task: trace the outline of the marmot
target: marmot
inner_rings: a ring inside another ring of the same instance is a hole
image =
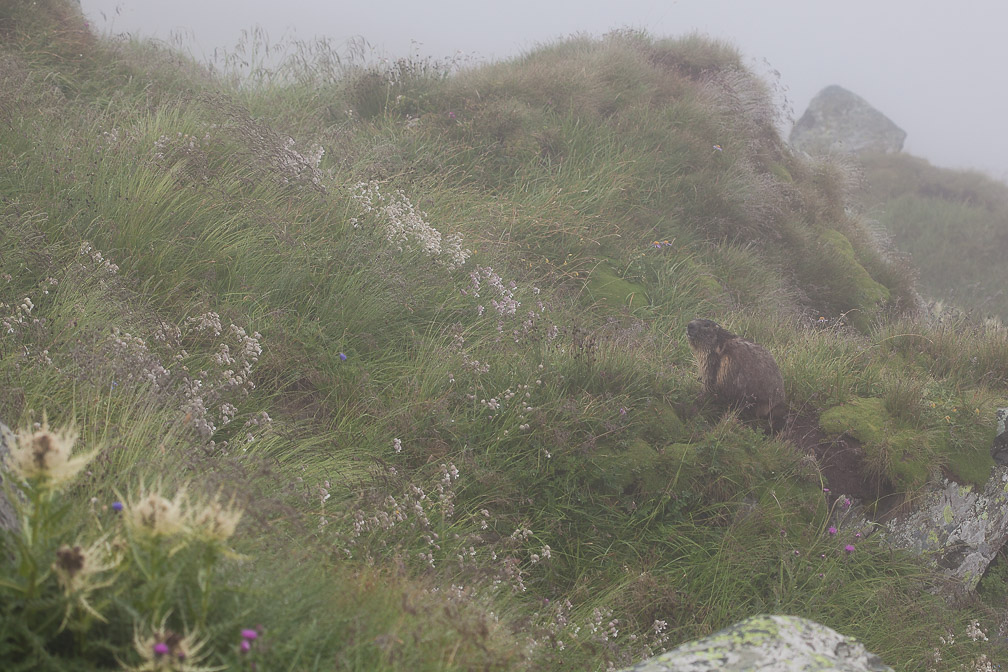
[[[772,427],[783,418],[784,386],[781,373],[771,353],[759,344],[729,332],[710,319],[695,319],[688,324],[686,331],[688,340],[698,366],[700,380],[704,384],[704,395],[712,395],[722,402],[741,411],[744,416],[752,418],[769,419]]]

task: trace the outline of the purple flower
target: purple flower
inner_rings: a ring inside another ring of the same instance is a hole
[[[849,554],[854,552],[855,550],[855,546],[850,544],[849,544],[844,547],[845,552]]]
[[[842,503],[842,507],[845,509],[849,509],[850,508],[852,503],[850,499],[845,497]]]
[[[795,556],[799,556],[800,555],[800,551],[796,549],[795,551],[794,549],[794,554]]]
[[[159,642],[154,645],[153,650],[155,655],[159,657],[168,654],[170,650],[167,644],[163,642]]]
[[[347,356],[345,353],[341,352],[339,353],[339,357],[341,361],[345,361],[347,360]]]
[[[243,629],[241,632],[241,637],[246,640],[253,640],[257,639],[258,635],[257,631],[253,629]]]
[[[123,507],[123,505],[121,501],[116,501],[112,503],[111,507],[113,511],[117,512],[117,513],[122,511]]]
[[[247,653],[251,649],[251,645],[248,639],[243,639],[240,644],[240,651],[243,653]]]
[[[834,526],[830,526],[828,529],[828,533],[831,535],[836,535],[837,533],[837,528]]]
[[[831,488],[825,487],[823,488],[823,492],[828,494],[829,493],[831,492],[830,489]]]
[[[859,532],[855,533],[855,535],[856,538],[861,538],[862,536],[863,535]]]
[[[456,119],[456,116],[454,112],[453,111],[449,111],[448,115],[449,119],[453,120]]]

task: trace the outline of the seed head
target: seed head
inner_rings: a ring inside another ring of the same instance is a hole
[[[135,499],[130,499],[126,508],[127,514],[125,518],[128,526],[135,532],[147,537],[157,537],[172,536],[185,530],[186,524],[183,508],[185,489],[181,488],[172,500],[163,496],[155,489],[148,491],[143,487]]]
[[[208,672],[221,669],[208,667],[200,664],[207,655],[201,652],[207,641],[199,639],[195,630],[182,635],[166,627],[167,614],[158,626],[150,626],[146,635],[141,635],[140,629],[135,629],[134,638],[134,646],[142,661],[138,666],[126,668],[132,672],[158,672],[168,670],[175,672]]]
[[[21,478],[54,489],[59,485],[74,478],[93,457],[95,452],[71,457],[72,450],[78,435],[76,431],[69,426],[56,432],[49,428],[47,419],[43,418],[41,426],[36,430],[26,429],[18,432],[14,446],[10,450],[7,460],[7,468]]]
[[[200,510],[193,514],[193,527],[196,534],[209,540],[223,542],[233,535],[243,513],[234,503],[233,499],[226,505],[221,502],[218,496],[208,503]]]
[[[65,595],[71,600],[68,604],[62,627],[65,626],[74,608],[78,607],[104,622],[106,619],[97,612],[88,601],[88,597],[96,590],[108,586],[110,581],[101,582],[98,578],[99,574],[113,568],[115,563],[111,556],[106,539],[102,538],[88,547],[63,545],[56,551],[56,560],[51,566]]]

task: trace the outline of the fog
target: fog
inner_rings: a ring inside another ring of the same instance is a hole
[[[1008,145],[1001,127],[1008,115],[1008,89],[1004,72],[1008,59],[1008,4],[989,0],[969,0],[959,3],[925,0],[851,0],[825,3],[808,0],[580,0],[513,0],[506,2],[443,0],[352,2],[344,0],[177,0],[79,0],[96,30],[169,40],[182,34],[195,57],[210,57],[215,49],[233,49],[244,29],[261,26],[273,41],[291,37],[306,40],[325,35],[340,44],[360,36],[382,55],[392,58],[416,54],[441,58],[461,52],[477,60],[498,60],[524,53],[539,44],[578,33],[600,35],[617,28],[644,29],[657,38],[698,32],[734,43],[752,67],[762,73],[778,72],[795,117],[800,116],[813,96],[826,85],[839,84],[866,99],[909,133],[903,150],[947,167],[976,169],[1008,181]]]

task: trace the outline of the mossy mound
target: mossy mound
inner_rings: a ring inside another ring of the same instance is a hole
[[[606,261],[596,265],[589,275],[587,288],[593,300],[613,306],[624,306],[631,308],[647,305],[648,300],[645,287],[640,284],[629,281],[619,276],[616,271]]]
[[[942,455],[947,449],[946,441],[937,433],[925,431],[907,424],[889,413],[882,398],[869,398],[855,397],[847,403],[830,409],[820,415],[820,426],[824,432],[835,435],[846,434],[856,439],[862,444],[865,460],[869,470],[887,479],[898,489],[913,489],[922,486],[940,465]]]
[[[654,445],[665,445],[682,440],[688,436],[687,428],[674,409],[669,404],[654,404],[646,410],[645,426],[642,433],[643,437]]]
[[[852,323],[862,329],[866,327],[876,314],[879,307],[890,299],[890,290],[875,280],[860,262],[850,241],[842,232],[835,230],[827,230],[820,233],[818,243],[823,253],[817,262],[823,263],[826,274],[834,283],[833,292],[849,301],[854,310],[849,317]]]

